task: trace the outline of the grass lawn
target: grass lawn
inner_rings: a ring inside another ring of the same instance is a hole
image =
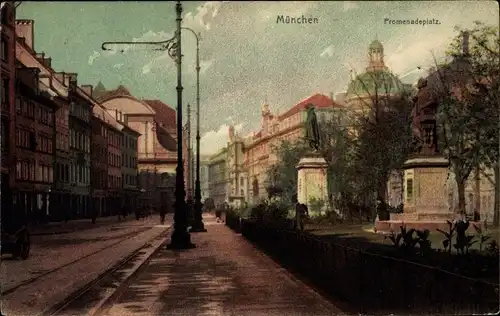
[[[393,245],[392,241],[384,237],[384,235],[373,232],[373,222],[366,222],[361,224],[320,225],[308,224],[305,228],[306,231],[319,237],[324,240],[332,241],[340,244],[357,248],[364,250],[373,250],[378,245]],[[444,239],[444,235],[437,231],[431,231],[429,238],[433,249],[443,249],[442,243]],[[497,228],[486,229],[485,234],[492,237],[483,245],[483,249],[491,240],[495,240],[500,244],[500,230]],[[479,249],[479,242],[476,242],[472,247],[472,249]],[[468,233],[474,234],[474,229]]]

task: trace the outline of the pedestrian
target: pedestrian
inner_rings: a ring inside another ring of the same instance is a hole
[[[160,215],[160,219],[161,225],[164,225],[165,219],[166,211],[162,206],[162,209],[161,207],[159,211]]]
[[[215,214],[216,218],[216,222],[219,223],[221,222],[222,212],[221,208],[219,206],[217,209],[216,207]]]

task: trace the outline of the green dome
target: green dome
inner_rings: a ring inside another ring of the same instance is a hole
[[[375,49],[379,50],[383,50],[383,46],[381,42],[377,40],[375,40],[369,45],[369,49],[371,50],[375,50]]]
[[[405,86],[395,75],[388,71],[384,70],[373,70],[375,71],[366,72],[357,76],[355,80],[351,81],[346,92],[348,97],[364,96],[369,95],[373,96],[377,95],[394,94],[402,94],[405,90]]]

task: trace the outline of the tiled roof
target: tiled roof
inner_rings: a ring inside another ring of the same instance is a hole
[[[327,96],[317,93],[312,96],[305,99],[301,101],[289,110],[286,112],[278,116],[278,119],[281,120],[285,119],[301,111],[306,109],[307,105],[312,104],[316,109],[327,108],[339,108],[343,106],[335,102]]]
[[[155,117],[157,122],[161,124],[158,124],[163,127],[168,131],[173,128],[175,129],[176,125],[176,111],[170,107],[166,104],[159,100],[141,100],[150,106],[156,113]]]
[[[101,92],[99,96],[96,97],[97,101],[104,102],[102,101],[107,100],[121,96],[132,96],[129,90],[122,85],[121,85],[116,88],[117,89],[106,91]]]

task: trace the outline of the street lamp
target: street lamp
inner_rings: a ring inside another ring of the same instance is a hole
[[[199,48],[199,42],[200,36],[193,30],[187,27],[182,27],[182,29],[188,30],[195,36],[196,40],[196,72],[197,78],[196,89],[196,109],[196,122],[197,120],[196,129],[196,169],[195,192],[194,215],[194,220],[191,227],[190,232],[206,232],[202,218],[201,196],[200,175],[200,87],[199,83],[200,81],[199,77],[200,73]]]
[[[177,28],[175,36],[169,40],[156,42],[107,42],[102,44],[102,49],[107,51],[106,45],[112,44],[117,45],[121,44],[126,45],[160,45],[161,47],[154,50],[167,50],[170,57],[176,61],[177,67],[177,127],[177,160],[176,175],[175,198],[174,230],[171,237],[171,242],[166,249],[177,249],[177,250],[194,248],[196,246],[191,243],[190,235],[187,229],[187,210],[185,198],[186,194],[184,179],[183,152],[182,137],[183,133],[182,120],[182,61],[181,38],[182,4],[177,0],[176,9],[177,16],[176,19]]]

